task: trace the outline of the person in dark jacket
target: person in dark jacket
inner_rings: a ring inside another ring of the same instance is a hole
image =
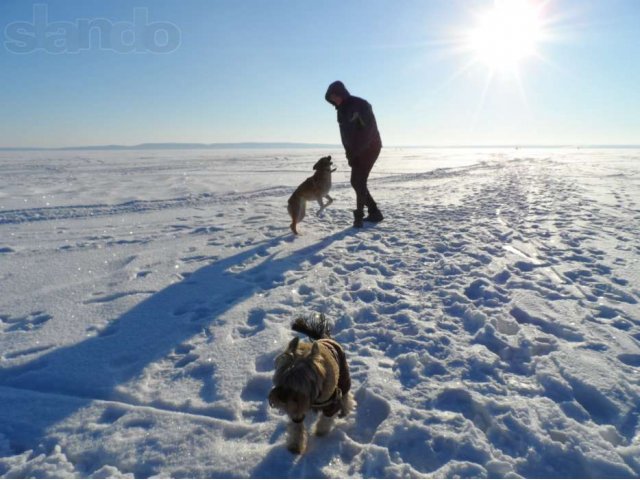
[[[341,81],[331,83],[324,98],[336,108],[342,143],[344,147],[348,163],[351,168],[351,184],[356,194],[356,208],[354,212],[354,227],[359,228],[363,227],[363,221],[378,223],[383,220],[383,216],[368,189],[367,183],[370,172],[381,151],[382,144],[375,117],[371,105],[364,99],[351,95]],[[364,208],[366,204],[368,211],[368,216],[364,218]]]

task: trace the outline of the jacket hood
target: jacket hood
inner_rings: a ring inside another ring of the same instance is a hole
[[[325,100],[335,106],[331,101],[329,97],[333,94],[337,95],[345,99],[351,96],[349,92],[341,81],[335,81],[329,86],[325,95]]]

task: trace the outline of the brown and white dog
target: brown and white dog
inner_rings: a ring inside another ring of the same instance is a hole
[[[301,222],[305,215],[306,211],[306,201],[316,200],[320,206],[320,208],[317,213],[318,215],[328,206],[334,201],[328,194],[331,188],[331,174],[337,169],[332,169],[332,163],[331,156],[327,156],[322,158],[312,167],[315,171],[314,175],[306,179],[294,192],[288,200],[288,211],[292,220],[290,227],[294,234],[298,235],[297,224]],[[323,198],[327,198],[327,203],[323,204]]]
[[[355,408],[355,401],[350,391],[351,383],[349,371],[344,351],[340,344],[331,338],[328,325],[323,314],[318,319],[312,320],[297,318],[292,325],[292,329],[309,336],[314,342],[300,342],[300,337],[295,337],[289,344],[286,350],[275,359],[275,373],[273,379],[274,387],[268,396],[271,407],[278,408],[290,417],[287,446],[292,453],[301,454],[307,449],[307,434],[304,424],[305,416],[310,412],[321,412],[315,431],[318,436],[326,435],[330,431],[337,416],[343,418]]]

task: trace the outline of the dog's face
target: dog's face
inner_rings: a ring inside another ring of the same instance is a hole
[[[300,421],[305,418],[305,413],[311,409],[312,401],[318,397],[322,383],[321,371],[316,364],[319,357],[319,348],[315,342],[312,347],[307,344],[299,345],[299,338],[295,337],[290,343],[286,351],[275,359],[276,371],[274,375],[274,386],[269,395],[269,402],[271,407],[277,408],[284,412],[294,421]]]
[[[306,412],[310,410],[311,406],[311,400],[308,395],[280,386],[272,389],[269,395],[269,402],[271,407],[279,409],[290,417],[293,421],[302,421],[305,417]]]
[[[333,165],[332,161],[331,156],[326,156],[317,161],[313,168],[315,170],[331,170],[331,169]]]

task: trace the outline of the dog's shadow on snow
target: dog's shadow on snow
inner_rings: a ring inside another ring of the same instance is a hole
[[[173,284],[154,294],[114,320],[98,335],[72,345],[51,350],[22,365],[0,369],[0,386],[31,391],[36,399],[38,393],[67,395],[67,401],[39,413],[19,405],[11,409],[9,433],[16,447],[27,449],[37,445],[47,429],[81,409],[94,400],[133,402],[118,387],[136,379],[147,366],[168,356],[191,338],[222,321],[223,314],[255,293],[281,285],[286,272],[299,268],[301,263],[317,254],[334,242],[349,236],[353,230],[347,228],[308,246],[295,250],[283,257],[278,257],[279,250],[274,253],[269,251],[284,243],[294,243],[289,234],[279,236],[257,244],[237,254],[221,259],[194,272],[181,282]],[[50,404],[44,396],[35,402],[44,406]],[[19,390],[15,390],[16,398],[20,399]]]
[[[310,428],[307,451],[301,455],[292,454],[285,446],[284,441],[272,448],[261,462],[251,471],[251,478],[327,478],[327,473],[322,469],[341,456],[341,443],[338,439],[342,434],[334,429],[330,434],[322,438],[315,436]],[[335,428],[341,429],[339,422]]]
[[[327,473],[323,469],[334,462],[339,462],[345,465],[351,464],[355,456],[362,452],[362,445],[370,445],[380,425],[387,419],[391,412],[391,407],[388,401],[368,389],[366,385],[361,385],[354,393],[357,406],[355,411],[343,420],[338,420],[330,433],[324,437],[318,437],[313,434],[313,427],[306,425],[309,435],[307,451],[302,455],[295,455],[289,452],[285,446],[286,430],[285,424],[288,420],[284,416],[282,423],[279,427],[280,431],[274,433],[274,438],[282,436],[278,444],[271,448],[267,455],[254,469],[251,473],[251,478],[327,478]]]

